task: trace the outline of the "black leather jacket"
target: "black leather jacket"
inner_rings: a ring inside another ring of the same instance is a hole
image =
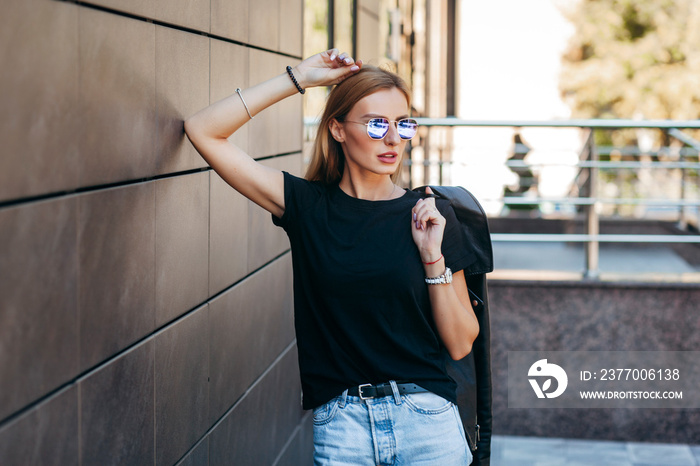
[[[492,421],[492,387],[490,353],[490,329],[487,284],[485,274],[493,270],[493,256],[489,231],[485,212],[472,194],[462,187],[430,186],[437,197],[450,200],[462,228],[465,243],[474,249],[477,260],[464,271],[472,305],[480,327],[479,335],[473,343],[471,353],[459,361],[454,361],[446,354],[448,372],[458,384],[457,398],[460,414],[474,458],[472,465],[485,466],[490,464]],[[423,193],[426,187],[420,187],[415,190]]]

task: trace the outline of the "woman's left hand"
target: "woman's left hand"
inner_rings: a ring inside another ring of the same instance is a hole
[[[430,263],[438,260],[441,256],[441,247],[446,221],[436,207],[434,198],[425,198],[418,201],[412,210],[412,223],[411,227],[413,239],[420,252],[421,260],[425,263]],[[427,186],[425,194],[433,194],[433,191]]]

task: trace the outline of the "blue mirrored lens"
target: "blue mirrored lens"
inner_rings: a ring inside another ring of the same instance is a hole
[[[382,118],[375,118],[368,121],[367,127],[368,135],[373,139],[381,139],[387,134],[389,127],[389,120]]]
[[[402,139],[412,139],[416,135],[418,123],[413,119],[404,119],[397,122],[397,126],[399,135]]]

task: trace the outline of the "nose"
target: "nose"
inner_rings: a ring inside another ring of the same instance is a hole
[[[384,139],[385,143],[392,146],[398,145],[401,141],[398,131],[398,123],[394,121],[390,122],[388,131]]]

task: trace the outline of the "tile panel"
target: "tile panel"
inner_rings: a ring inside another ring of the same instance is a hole
[[[100,6],[118,11],[148,18],[154,19],[156,8],[155,9],[156,0],[88,0],[86,3]]]
[[[80,369],[85,370],[106,359],[153,330],[155,325],[155,183],[148,182],[117,188],[97,191],[80,196],[79,237],[80,290],[79,297],[80,335]]]
[[[279,34],[280,40],[280,45],[279,50],[284,53],[299,57],[303,54],[302,48],[303,26],[303,13],[304,9],[302,0],[279,0],[279,15],[280,19],[279,24],[280,30]],[[320,52],[320,50],[314,52]]]
[[[155,95],[155,24],[81,7],[79,11],[80,59],[80,141],[79,152],[80,186],[89,186],[147,177],[155,173],[156,100]]]
[[[75,196],[61,199],[27,204],[16,207],[0,209],[0,340],[2,347],[0,354],[0,420],[67,381],[78,373],[78,252],[77,237],[78,203]]]
[[[152,340],[134,348],[127,353],[79,381],[80,399],[80,456],[82,465],[137,465],[153,464],[155,440],[154,391],[154,344]]]
[[[156,180],[156,326],[162,325],[205,301],[208,295],[209,191],[209,172],[206,171],[188,175]]]
[[[203,32],[209,32],[210,28],[210,0],[155,0],[155,17],[160,21],[179,26],[193,29]]]
[[[303,97],[299,92],[285,99],[277,104],[278,129],[277,144],[274,153],[283,153],[298,152],[302,150],[303,144]],[[286,73],[286,65],[293,66],[297,65],[300,61],[286,57],[278,57],[278,69]]]
[[[156,454],[156,465],[171,465],[181,458],[203,435],[209,426],[208,422],[209,366],[208,305],[205,305],[183,319],[177,322],[155,337],[155,358]]]
[[[229,96],[234,95],[236,88],[245,89],[249,85],[248,73],[250,48],[222,41],[211,39],[211,60],[210,103],[214,103]],[[231,142],[247,152],[250,122],[241,128],[229,138]]]
[[[279,50],[280,32],[279,24],[282,19],[280,15],[280,3],[288,0],[250,0],[248,5],[249,23],[248,34],[249,43],[256,46],[275,51]]]
[[[209,296],[214,295],[243,277],[247,273],[248,255],[248,217],[249,201],[230,186],[212,170],[210,176],[209,259]]]
[[[288,466],[309,465],[313,464],[313,453],[314,449],[313,440],[313,416],[311,411],[308,411],[295,431],[292,439],[273,466]]]
[[[210,424],[221,417],[294,339],[291,258],[288,254],[245,280],[210,303],[211,367]]]
[[[77,386],[72,385],[38,405],[5,427],[0,428],[0,457],[4,466],[46,465],[50,464],[65,465],[78,465],[78,393]]]
[[[0,16],[0,61],[4,70],[0,74],[0,106],[1,112],[0,139],[3,143],[3,152],[0,158],[0,201],[66,190],[75,186],[78,181],[77,161],[78,143],[76,136],[78,129],[78,6],[69,3],[44,0],[22,0],[3,5],[3,12]]]
[[[289,241],[286,234],[282,228],[276,226],[272,223],[271,214],[250,201],[249,210],[248,235],[249,239],[248,268],[250,272],[260,267],[278,255],[290,248]],[[263,164],[300,176],[302,158],[300,153],[291,155],[263,160]]]
[[[155,56],[157,125],[158,129],[156,140],[156,174],[162,174],[204,167],[208,164],[197,152],[184,134],[184,119],[209,105],[209,39],[203,36],[156,25],[155,29],[156,51]]]
[[[296,347],[293,347],[282,356],[270,370],[246,395],[210,435],[210,465],[250,465],[271,464],[280,453],[304,415],[300,405],[301,394]]]
[[[238,0],[234,1],[228,0],[211,0],[211,34],[242,42],[248,42],[249,30],[249,0]]]
[[[209,440],[207,436],[203,441],[188,454],[183,460],[178,463],[177,462],[177,466],[209,466]]]
[[[249,129],[248,153],[256,158],[278,154],[280,145],[280,117],[281,105],[278,103],[257,114],[247,125]],[[280,66],[280,58],[274,54],[250,48],[248,66],[249,74],[248,83],[252,86],[260,83],[286,72],[285,68]]]

